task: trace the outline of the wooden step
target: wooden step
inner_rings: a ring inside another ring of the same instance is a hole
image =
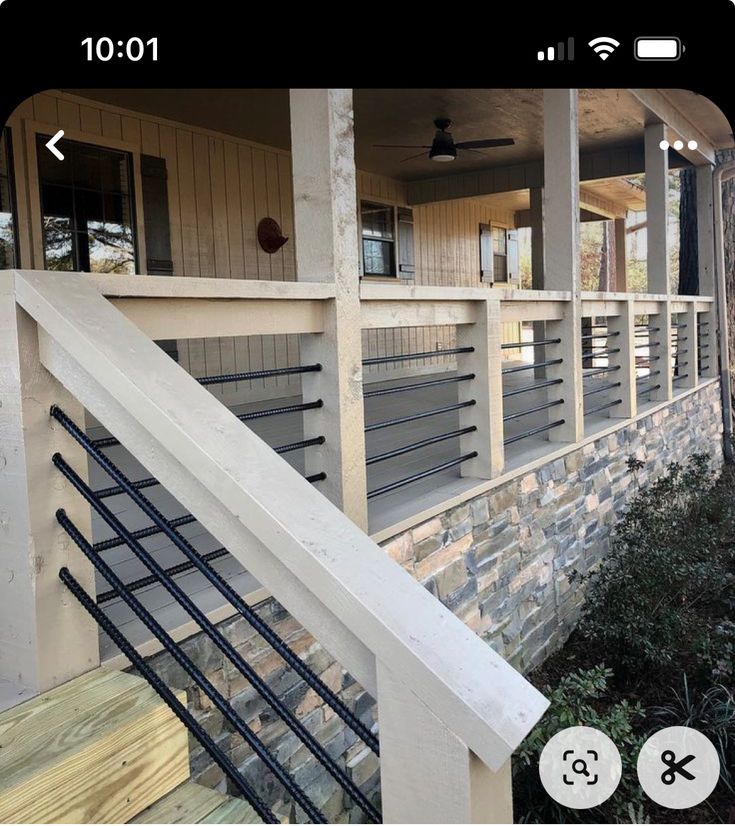
[[[188,741],[186,729],[143,679],[126,673],[100,668],[0,714],[0,822],[77,823],[127,822],[189,778]],[[178,695],[185,703],[185,693]]]
[[[255,824],[263,822],[250,805],[243,799],[235,798],[192,782],[188,782],[177,788],[131,821],[140,824],[218,823],[227,824]]]

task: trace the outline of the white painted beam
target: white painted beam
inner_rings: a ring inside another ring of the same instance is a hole
[[[352,91],[342,89],[291,89],[290,94],[291,131],[297,275],[300,281],[334,284],[335,298],[324,306],[324,330],[323,334],[302,336],[299,349],[303,363],[322,363],[322,371],[304,374],[302,384],[304,398],[324,400],[322,408],[303,412],[305,432],[327,436],[322,447],[310,449],[306,455],[307,473],[326,472],[326,480],[320,483],[320,490],[362,528],[367,528],[367,500],[362,380],[358,240]]]
[[[714,163],[715,159],[715,149],[711,141],[691,120],[688,115],[673,103],[663,90],[657,89],[629,89],[628,91],[645,107],[649,115],[647,123],[658,122],[667,125],[666,138],[671,143],[676,139],[681,139],[685,146],[678,152],[693,164]],[[689,149],[687,145],[689,140],[695,140],[698,147],[694,150]]]

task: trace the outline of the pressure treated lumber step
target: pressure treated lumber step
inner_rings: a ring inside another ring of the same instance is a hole
[[[189,775],[187,730],[143,679],[121,672],[99,668],[0,714],[0,822],[77,823],[127,822],[187,780]]]
[[[192,782],[188,782],[174,790],[131,821],[138,824],[172,824],[187,823],[258,824],[263,822],[247,801],[227,795]]]

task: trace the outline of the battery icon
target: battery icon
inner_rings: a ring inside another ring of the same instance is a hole
[[[684,50],[681,41],[678,37],[639,37],[635,39],[634,48],[634,55],[637,60],[644,61],[674,61],[679,60]]]

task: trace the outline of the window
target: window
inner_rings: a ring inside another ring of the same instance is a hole
[[[396,251],[395,210],[393,206],[362,201],[360,206],[361,210],[362,244],[363,275],[396,276]]]
[[[494,282],[508,282],[507,252],[506,231],[503,227],[492,226],[492,233],[493,261],[493,278]]]
[[[501,283],[518,286],[519,267],[518,262],[518,234],[516,230],[488,224],[480,224],[480,273],[481,281],[489,283]]]
[[[58,141],[57,145],[66,158],[61,163],[44,147],[50,136],[38,134],[37,141],[45,265],[46,269],[109,273],[133,274],[136,270],[135,242],[133,224],[131,157],[129,153],[67,140]]]
[[[17,246],[17,235],[15,223],[15,216],[12,165],[12,152],[9,128],[6,128],[0,131],[0,269],[12,268],[18,265]]]

